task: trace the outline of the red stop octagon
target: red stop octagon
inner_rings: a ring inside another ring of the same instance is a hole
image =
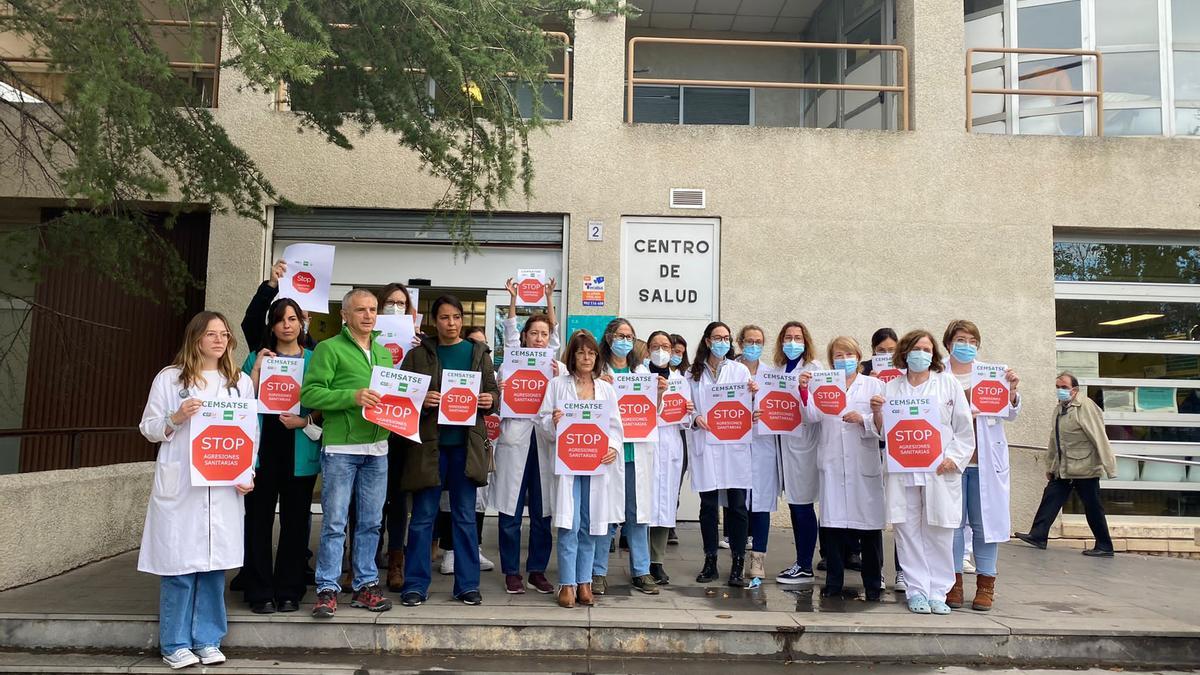
[[[971,403],[982,413],[997,413],[1004,409],[1009,399],[1009,390],[1002,382],[991,380],[979,382],[971,391]]]
[[[799,403],[795,398],[780,391],[771,391],[761,400],[759,406],[761,414],[760,419],[764,425],[773,431],[785,432],[794,430],[802,422]]]
[[[292,279],[293,288],[298,292],[307,294],[315,290],[316,280],[312,274],[302,271],[295,274]]]
[[[233,426],[211,426],[199,434],[194,440],[192,446],[192,464],[205,479],[212,481],[232,481],[252,466],[253,458],[253,440],[249,438],[241,428]]]
[[[526,303],[535,303],[541,301],[544,293],[543,284],[534,278],[527,278],[520,282],[518,289],[518,294],[521,300]]]
[[[478,400],[475,394],[469,389],[458,387],[450,389],[442,394],[440,405],[443,415],[448,419],[454,422],[465,422],[476,414]]]
[[[264,379],[260,386],[260,399],[273,411],[286,412],[298,403],[300,394],[300,385],[292,378],[285,375],[277,374]]]
[[[886,442],[888,455],[903,467],[914,469],[933,469],[940,461],[942,454],[941,432],[925,420],[910,419],[900,421],[888,432]]]
[[[681,393],[665,394],[662,400],[662,409],[660,413],[660,417],[663,422],[667,424],[673,424],[681,421],[687,413],[687,400]]]
[[[656,427],[656,406],[648,397],[638,394],[622,396],[618,404],[621,416],[622,426],[626,438],[640,439],[647,438]]]
[[[534,415],[538,413],[546,391],[548,379],[540,370],[517,370],[505,383],[503,395],[504,400],[512,411],[519,414]]]
[[[419,412],[410,399],[392,394],[382,395],[379,405],[364,409],[366,419],[397,434],[405,436],[415,436],[419,430]]]
[[[846,401],[845,392],[836,386],[832,385],[823,385],[815,389],[812,394],[816,407],[824,413],[828,415],[837,415],[841,413],[845,407]]]
[[[557,456],[570,470],[583,472],[594,471],[600,466],[607,451],[608,435],[596,425],[589,423],[576,423],[571,425],[559,435],[557,445]]]
[[[750,411],[742,404],[734,401],[724,401],[713,406],[707,416],[710,433],[718,439],[726,441],[732,441],[740,439],[746,436],[751,428],[752,419]]]

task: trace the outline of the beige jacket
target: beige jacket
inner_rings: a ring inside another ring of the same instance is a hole
[[[1116,459],[1105,431],[1102,412],[1096,404],[1086,397],[1078,395],[1064,406],[1060,404],[1055,406],[1054,427],[1051,432],[1044,464],[1046,472],[1064,479],[1098,478],[1106,476],[1111,479],[1116,475]]]

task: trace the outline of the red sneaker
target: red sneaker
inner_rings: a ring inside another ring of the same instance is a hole
[[[329,589],[318,592],[317,601],[312,612],[313,618],[321,619],[326,618],[332,618],[336,612],[337,604],[336,594],[332,589]]]
[[[524,594],[525,590],[524,581],[520,575],[505,575],[505,582],[506,592],[509,594]]]
[[[377,584],[371,584],[360,589],[353,594],[351,604],[352,607],[362,608],[374,612],[380,612],[392,609],[392,602],[381,594]]]
[[[549,594],[553,592],[555,587],[549,581],[543,572],[529,572],[529,584],[538,592],[544,594]]]

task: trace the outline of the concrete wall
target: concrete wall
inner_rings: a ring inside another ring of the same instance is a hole
[[[37,581],[94,561],[134,549],[139,544],[152,483],[154,462],[145,462],[101,467],[0,476],[0,540],[0,590]]]

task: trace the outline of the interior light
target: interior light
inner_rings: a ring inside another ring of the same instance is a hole
[[[1057,331],[1056,332],[1056,337],[1059,337],[1067,335],[1075,333],[1073,332],[1075,331],[1065,330],[1059,330]]]
[[[1154,313],[1146,313],[1109,321],[1101,322],[1097,325],[1108,326],[1115,326],[1122,325],[1161,318],[1165,315]]]

